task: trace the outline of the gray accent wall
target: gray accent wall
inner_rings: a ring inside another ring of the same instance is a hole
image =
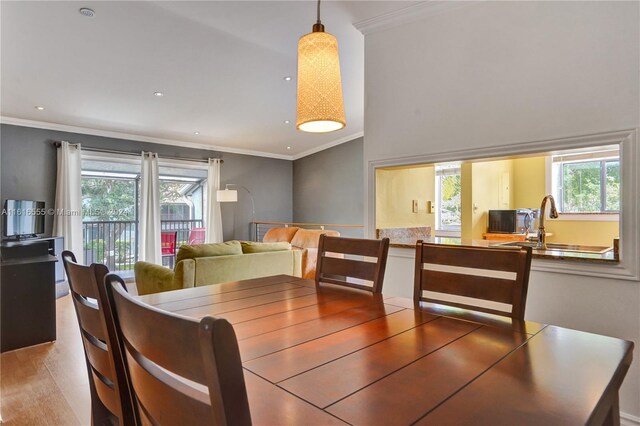
[[[56,151],[52,142],[64,140],[73,143],[80,143],[82,146],[138,153],[144,150],[158,153],[160,157],[182,157],[199,159],[220,158],[224,160],[221,171],[221,184],[234,183],[243,186],[250,190],[255,199],[256,221],[292,221],[292,194],[292,161],[246,155],[234,154],[202,149],[183,148],[178,146],[158,144],[74,133],[2,124],[0,128],[0,197],[3,203],[5,199],[29,199],[45,201],[47,207],[53,207],[55,198],[56,168]],[[249,239],[249,224],[251,220],[251,205],[247,192],[238,188],[239,203],[224,203],[222,207],[224,239]],[[51,236],[53,221],[53,217],[47,217],[45,227],[46,234]]]
[[[0,128],[0,198],[3,204],[6,199],[22,199],[44,201],[46,208],[54,207],[56,176],[56,150],[52,143],[51,132],[44,130],[13,126],[2,124]],[[48,215],[45,220],[45,235],[50,236],[52,231],[53,217]]]
[[[362,225],[364,216],[363,204],[364,192],[363,138],[362,137],[293,161],[293,222],[354,224]],[[363,237],[363,229],[338,228],[342,236]]]

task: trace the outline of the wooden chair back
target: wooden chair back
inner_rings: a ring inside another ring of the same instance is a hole
[[[89,379],[92,407],[92,424],[111,424],[114,417],[118,419],[118,423],[126,425],[133,424],[134,416],[130,392],[124,366],[110,312],[105,306],[106,294],[102,285],[104,278],[109,272],[106,266],[101,264],[81,265],[77,263],[75,255],[69,251],[63,251],[62,258],[68,279],[71,297],[74,304],[84,348],[85,358]]]
[[[104,279],[121,349],[125,356],[127,369],[138,414],[143,424],[164,425],[228,425],[251,425],[251,420],[242,367],[236,336],[232,327],[225,319],[205,317],[198,321],[163,311],[145,304],[132,297],[125,291],[122,279],[114,274],[110,274]]]
[[[441,304],[524,320],[525,310],[532,253],[531,248],[509,249],[431,244],[418,241],[416,245],[414,300]],[[471,304],[473,299],[511,305],[510,310],[503,310]],[[452,295],[459,301],[442,299],[442,296],[424,297],[424,291]]]
[[[317,286],[322,282],[341,285],[355,288],[368,290],[374,293],[382,293],[383,283],[389,246],[389,238],[384,238],[380,240],[360,239],[320,235],[318,250],[315,280]],[[361,256],[374,259],[374,261],[358,260],[343,257],[345,255]],[[357,282],[362,280],[371,281],[371,286]]]

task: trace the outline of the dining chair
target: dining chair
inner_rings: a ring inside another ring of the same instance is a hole
[[[315,281],[318,287],[321,282],[340,285],[371,291],[375,293],[382,293],[383,283],[389,246],[389,237],[378,240],[336,237],[321,235],[319,240]],[[370,281],[371,285],[366,284],[361,281]],[[351,258],[345,258],[346,254]]]
[[[71,297],[74,304],[83,344],[91,397],[91,417],[93,425],[110,425],[116,422],[121,425],[130,425],[135,423],[132,402],[120,349],[118,345],[110,311],[105,306],[106,296],[103,281],[109,271],[105,265],[95,263],[88,266],[78,264],[75,255],[70,251],[63,251],[62,258],[69,284]]]
[[[206,316],[199,321],[157,309],[141,302],[127,293],[122,279],[115,274],[110,274],[104,279],[109,305],[112,312],[121,350],[125,357],[125,367],[129,377],[136,411],[142,424],[165,425],[251,425],[251,419],[242,366],[235,332],[227,320]]]
[[[417,241],[416,248],[414,294],[414,302],[424,301],[483,312],[523,320],[525,310],[532,253],[531,247],[515,249],[444,245],[428,243]],[[425,296],[424,291],[431,293]]]
[[[161,254],[163,261],[165,257],[169,257],[169,267],[173,268],[176,254],[177,236],[177,231],[161,231]]]
[[[189,233],[188,240],[188,245],[204,244],[205,240],[206,228],[199,227],[201,228],[191,228]]]

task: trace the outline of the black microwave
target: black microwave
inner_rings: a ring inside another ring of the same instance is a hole
[[[535,231],[535,221],[537,214],[536,210],[532,209],[516,209],[512,210],[489,210],[488,221],[488,233],[526,233]]]

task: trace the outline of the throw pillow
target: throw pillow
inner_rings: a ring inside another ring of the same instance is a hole
[[[299,229],[295,235],[291,242],[292,246],[302,248],[317,248],[319,243],[319,239],[321,234],[325,234],[328,236],[340,236],[339,231],[331,230]]]
[[[182,245],[178,251],[176,258],[176,263],[186,259],[192,259],[202,257],[220,256],[229,255],[238,255],[243,254],[241,245],[239,241],[234,240],[221,243],[204,244],[194,245]]]
[[[263,242],[290,242],[296,233],[300,229],[296,227],[283,227],[281,228],[272,228],[267,231],[263,238]]]
[[[284,251],[291,250],[291,244],[287,242],[275,242],[271,243],[251,242],[241,242],[242,250],[244,254],[253,253],[269,252],[278,251]]]

